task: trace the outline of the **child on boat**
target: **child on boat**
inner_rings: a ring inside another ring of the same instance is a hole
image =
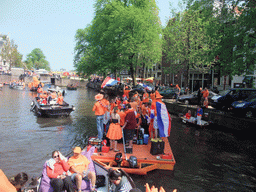
[[[109,127],[109,129],[106,136],[107,137],[110,139],[110,150],[113,150],[114,147],[114,152],[118,152],[119,150],[117,148],[117,140],[121,139],[122,137],[122,132],[120,124],[120,117],[118,113],[118,107],[114,107],[113,112],[111,115],[111,123]],[[113,148],[113,144],[114,142],[114,146]]]

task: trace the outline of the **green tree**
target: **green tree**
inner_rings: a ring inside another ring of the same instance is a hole
[[[231,76],[251,73],[251,72],[255,70],[255,66],[256,62],[255,58],[256,46],[256,38],[255,34],[256,30],[256,23],[254,22],[256,13],[256,5],[255,1],[240,1],[223,1],[220,11],[215,20],[209,28],[209,32],[212,42],[212,47],[211,58],[218,56],[218,60],[216,64],[215,68],[220,70],[222,75],[229,75]]]
[[[50,71],[50,67],[49,63],[46,59],[46,58],[43,53],[41,49],[37,48],[36,48],[34,49],[33,49],[31,53],[27,55],[26,61],[25,62],[27,66],[28,69],[33,69],[31,68],[38,69],[45,69],[49,71]]]
[[[203,5],[202,3],[197,1],[193,2],[189,1],[184,1],[181,3],[179,3],[181,11],[177,13],[176,10],[172,10],[172,18],[169,22],[164,30],[164,35],[163,50],[166,61],[172,65],[168,68],[170,69],[165,69],[167,73],[169,71],[172,73],[182,73],[185,77],[185,86],[189,85],[188,84],[188,79],[189,70],[192,69],[199,71],[203,73],[209,70],[213,64],[213,60],[209,60],[208,55],[211,49],[209,42],[209,37],[207,33],[208,26],[212,19],[212,7],[208,2]]]
[[[11,71],[11,67],[24,67],[22,63],[22,57],[23,57],[18,51],[18,47],[14,42],[12,39],[10,42],[9,38],[6,38],[5,36],[6,43],[4,43],[1,51],[0,54],[2,58],[2,59],[6,60],[6,62],[10,64],[9,68]]]
[[[137,1],[131,0],[124,1],[120,0],[98,0],[95,5],[96,13],[95,17],[90,27],[88,27],[84,35],[80,36],[82,31],[77,31],[78,43],[81,39],[83,42],[83,56],[77,60],[77,66],[84,70],[89,68],[95,72],[105,72],[116,73],[121,70],[125,69],[129,69],[133,78],[133,84],[135,84],[135,72],[137,67],[142,65],[143,62],[147,66],[152,66],[152,64],[160,61],[161,57],[161,26],[160,21],[157,15],[158,13],[158,9],[154,1],[140,0]],[[75,50],[79,50],[80,42],[76,46]],[[79,62],[82,65],[78,65]]]

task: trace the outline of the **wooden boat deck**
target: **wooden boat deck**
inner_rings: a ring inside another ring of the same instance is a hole
[[[167,138],[162,138],[165,143],[165,147],[164,152],[165,154],[169,154],[173,157],[170,159],[157,159],[157,156],[160,157],[161,155],[154,155],[150,154],[151,144],[150,140],[149,139],[148,145],[140,145],[134,144],[133,147],[133,153],[131,154],[126,154],[128,160],[130,156],[134,156],[138,158],[137,159],[139,167],[137,168],[129,168],[129,164],[126,160],[125,162],[124,148],[122,143],[118,144],[117,143],[117,148],[123,155],[123,163],[124,167],[121,168],[128,173],[133,174],[146,175],[148,171],[154,170],[156,169],[169,170],[173,170],[174,168],[175,163],[176,163],[172,152],[171,147]],[[107,153],[100,152],[92,154],[92,159],[104,166],[106,167],[117,168],[115,165],[114,159],[117,152],[115,152],[112,150]]]

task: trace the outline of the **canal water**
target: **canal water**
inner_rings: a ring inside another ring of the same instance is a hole
[[[157,187],[163,186],[167,192],[171,191],[176,188],[179,191],[256,191],[256,172],[255,165],[256,145],[253,132],[239,132],[221,127],[213,126],[205,129],[201,129],[184,125],[176,116],[172,116],[172,126],[171,135],[169,139],[176,162],[174,171],[157,170],[149,172],[147,176],[143,176],[131,175],[137,186],[144,191],[144,186],[146,182]],[[76,110],[67,118],[40,118],[35,116],[30,110],[30,105],[35,94],[27,90],[23,91],[10,89],[6,85],[0,92],[0,168],[5,172],[7,176],[12,176],[19,172],[27,172],[30,177],[37,176],[41,174],[44,162],[49,159],[53,150],[58,149],[65,154],[75,145],[84,146],[89,136],[97,134],[95,117],[92,109],[94,102],[95,91],[88,89],[79,89],[75,91],[66,90],[66,94],[64,100],[70,104],[75,106]]]

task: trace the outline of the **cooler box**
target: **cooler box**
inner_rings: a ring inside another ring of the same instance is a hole
[[[102,152],[104,153],[108,153],[110,149],[110,147],[106,146],[102,146]]]
[[[143,143],[147,145],[148,143],[149,135],[148,134],[144,134],[144,139]]]

